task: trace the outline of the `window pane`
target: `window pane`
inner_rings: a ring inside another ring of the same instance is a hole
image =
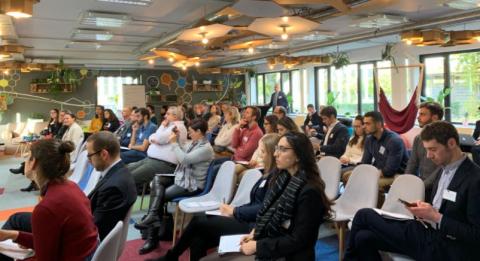
[[[372,64],[362,64],[360,67],[361,80],[360,84],[361,98],[361,113],[365,114],[366,112],[373,111],[374,109],[374,88],[373,71],[374,65]]]
[[[392,102],[392,74],[391,69],[379,69],[378,71],[378,75],[380,87],[384,90],[385,94],[391,104]],[[390,61],[381,61],[377,62],[377,68],[391,67],[392,66]]]
[[[357,64],[351,64],[340,69],[335,69],[335,67],[331,67],[332,87],[331,89],[336,97],[335,103],[338,115],[356,115],[358,110],[357,106],[358,102],[357,79],[358,75],[357,70]]]
[[[319,105],[326,105],[327,103],[328,83],[328,68],[320,68],[318,69],[317,70],[317,80],[318,96]]]
[[[263,104],[265,103],[264,94],[263,77],[265,76],[261,75],[257,75],[257,104]]]
[[[250,80],[250,104],[258,104],[257,97],[257,91],[256,81],[255,77],[251,77]]]
[[[300,74],[299,70],[296,70],[292,71],[292,101],[293,99],[292,106],[292,111],[296,113],[300,112],[302,108],[301,107],[301,93],[300,78]]]
[[[425,97],[428,97],[438,101],[437,98],[439,94],[444,88],[444,57],[431,57],[425,59],[425,82],[426,84],[424,88]],[[439,102],[443,105],[444,101]]]
[[[123,102],[123,93],[122,89],[124,84],[137,84],[138,82],[137,78],[127,77],[97,77],[97,103],[102,105],[106,108],[111,109],[118,115],[121,115],[118,113],[122,110]]]
[[[265,74],[265,93],[267,101],[268,103],[271,96],[274,91],[274,88],[275,84],[280,83],[280,73],[267,73],[269,74]]]
[[[287,96],[290,91],[290,73],[286,72],[287,73],[282,73],[282,89],[285,94],[286,94]]]
[[[466,124],[470,122],[474,123],[478,116],[478,111],[480,95],[480,52],[468,52],[470,53],[451,54],[449,57],[450,66],[451,96],[450,104],[451,110],[451,122],[462,122]]]

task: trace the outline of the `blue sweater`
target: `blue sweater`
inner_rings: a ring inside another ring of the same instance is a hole
[[[363,157],[361,162],[364,164],[371,164],[382,171],[384,177],[392,177],[396,174],[404,173],[405,166],[408,160],[407,152],[404,143],[398,134],[388,130],[384,130],[381,137],[377,140],[372,134],[368,136],[365,141]]]

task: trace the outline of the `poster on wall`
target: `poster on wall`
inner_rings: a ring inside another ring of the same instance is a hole
[[[146,107],[145,86],[143,85],[135,85],[125,84],[122,86],[123,98],[123,103],[122,108],[127,107],[137,106],[138,107]]]

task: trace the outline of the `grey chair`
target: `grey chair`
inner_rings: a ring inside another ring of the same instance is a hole
[[[133,210],[134,204],[132,204],[123,221],[123,226],[120,240],[119,241],[119,245],[117,254],[117,258],[120,258],[123,252],[125,245],[125,243],[127,239],[129,224],[130,219],[132,210]]]
[[[123,222],[119,221],[116,225],[110,232],[103,240],[100,244],[95,253],[91,261],[117,261],[119,257],[117,256],[118,254],[119,242],[122,236]]]
[[[244,174],[242,180],[241,180],[234,197],[230,204],[234,206],[241,206],[249,203],[250,201],[250,194],[253,187],[258,181],[262,176],[262,173],[257,169],[248,169]]]
[[[336,158],[331,156],[327,156],[321,158],[317,163],[320,173],[321,178],[325,183],[325,192],[327,196],[330,200],[335,200],[337,197],[339,192],[339,188],[341,173],[341,162]]]

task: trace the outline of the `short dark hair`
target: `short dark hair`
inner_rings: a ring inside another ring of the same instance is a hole
[[[320,112],[320,114],[321,116],[330,117],[334,116],[336,119],[337,115],[337,110],[332,106],[327,106],[323,108]]]
[[[273,109],[276,110],[274,109],[278,108],[280,112],[284,115],[287,115],[287,111],[285,107],[281,106],[277,106]]]
[[[365,118],[367,117],[372,118],[375,123],[381,123],[382,127],[384,125],[384,121],[383,117],[381,113],[376,111],[370,111],[365,114],[364,117]]]
[[[258,121],[260,119],[261,115],[261,113],[259,109],[255,106],[247,106],[246,105],[245,110],[250,108],[252,111],[253,116],[255,116],[255,120]]]
[[[430,111],[430,112],[432,115],[436,115],[438,116],[438,120],[442,120],[444,113],[443,107],[440,104],[436,102],[425,102],[420,104],[419,108],[425,108]]]
[[[145,108],[139,108],[135,110],[135,113],[139,113],[143,116],[141,117],[149,116],[146,118],[150,119],[150,115],[149,111]]]
[[[148,108],[149,108],[154,112],[155,111],[155,107],[153,105],[149,104],[145,106]]]
[[[436,140],[439,143],[445,146],[447,146],[449,140],[452,138],[454,139],[457,145],[459,145],[459,135],[455,127],[451,123],[444,121],[437,121],[426,125],[423,129],[420,135],[421,140],[424,141]]]
[[[202,119],[198,118],[198,119],[193,120],[189,127],[196,131],[199,130],[201,131],[203,135],[205,135],[208,129],[208,125],[207,121],[206,121]]]
[[[119,155],[120,151],[120,145],[118,140],[113,133],[112,133],[108,131],[100,131],[100,132],[93,134],[92,135],[88,137],[87,142],[92,142],[93,147],[94,151],[99,151],[104,149],[113,157]]]
[[[307,108],[314,108],[314,105],[313,104],[309,104],[308,103]]]

